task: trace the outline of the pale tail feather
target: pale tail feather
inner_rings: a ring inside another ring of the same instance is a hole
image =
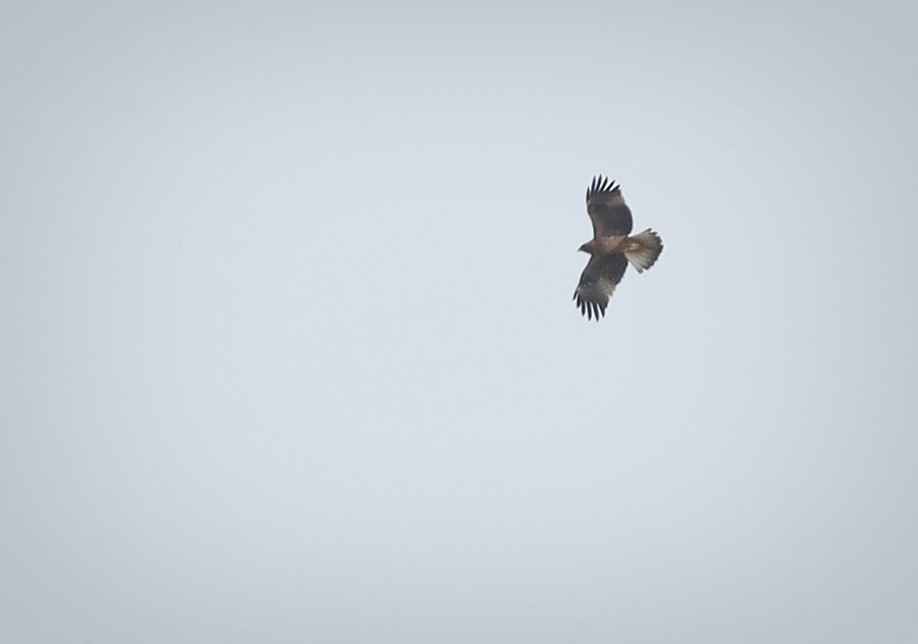
[[[640,273],[649,268],[654,264],[662,251],[663,245],[662,241],[658,235],[650,229],[648,229],[636,235],[632,236],[626,242],[624,254],[633,267]]]

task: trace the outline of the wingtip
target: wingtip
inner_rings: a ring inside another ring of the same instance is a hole
[[[579,297],[576,291],[574,295],[574,300],[582,315],[588,319],[598,321],[604,317],[606,309],[598,302],[589,301]]]
[[[604,192],[613,192],[619,189],[621,187],[615,181],[601,174],[600,174],[593,177],[593,179],[587,191],[587,200],[593,193]]]

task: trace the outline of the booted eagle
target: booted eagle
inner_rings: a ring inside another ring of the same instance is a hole
[[[629,262],[640,273],[654,265],[663,248],[662,239],[650,229],[629,237],[633,225],[631,212],[624,200],[619,185],[601,175],[594,178],[586,196],[587,210],[593,226],[593,239],[583,244],[579,250],[590,254],[590,259],[582,274],[573,298],[583,314],[589,318],[598,320],[604,315],[611,295],[623,276]]]

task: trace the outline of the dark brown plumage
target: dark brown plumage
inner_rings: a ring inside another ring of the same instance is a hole
[[[582,274],[573,298],[583,314],[590,319],[603,317],[612,293],[623,277],[629,262],[639,273],[653,266],[663,249],[662,239],[650,229],[629,237],[633,224],[631,211],[625,202],[619,186],[601,175],[594,178],[586,196],[587,208],[593,227],[593,239],[582,245],[579,250],[589,253],[591,257]]]

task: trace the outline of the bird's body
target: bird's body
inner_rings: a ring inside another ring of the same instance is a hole
[[[582,245],[580,250],[592,254],[609,254],[618,252],[622,252],[622,247],[628,238],[627,236],[608,236],[606,237],[596,238]]]
[[[624,200],[618,185],[601,176],[595,177],[587,193],[587,209],[593,225],[594,237],[578,249],[591,255],[590,259],[581,276],[580,282],[574,294],[574,299],[584,315],[597,320],[604,315],[610,297],[621,280],[629,262],[639,273],[653,266],[663,249],[662,239],[650,228],[634,236],[630,235],[633,224],[630,210]]]

